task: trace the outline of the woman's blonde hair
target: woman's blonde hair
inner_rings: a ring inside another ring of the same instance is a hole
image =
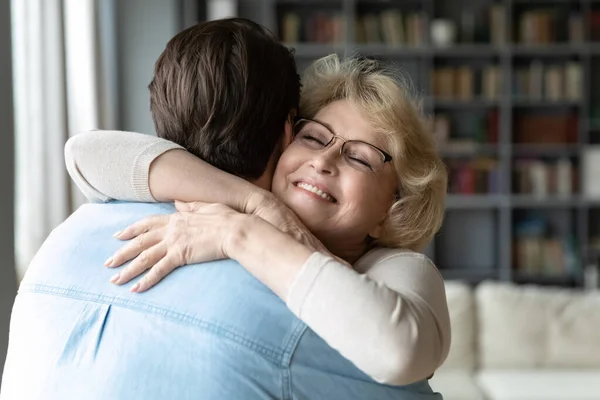
[[[388,143],[387,151],[393,156],[392,164],[399,184],[399,199],[394,202],[385,220],[382,234],[375,243],[382,246],[403,248],[419,251],[429,242],[441,226],[444,214],[444,205],[447,186],[447,171],[437,152],[430,126],[426,120],[419,101],[414,95],[410,80],[397,71],[374,60],[354,58],[339,59],[335,54],[316,60],[305,72],[300,103],[301,114],[308,118],[314,117],[320,109],[337,100],[347,100],[354,104],[369,121],[373,128],[385,136]]]

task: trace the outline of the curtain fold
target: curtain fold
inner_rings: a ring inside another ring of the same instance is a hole
[[[105,49],[114,49],[114,34],[106,33],[106,23],[115,17],[106,12],[107,0],[19,0],[13,2],[13,59],[15,98],[16,194],[15,226],[17,274],[22,277],[29,263],[49,233],[84,201],[81,194],[71,185],[64,165],[63,148],[68,137],[85,130],[115,128],[115,112],[110,111],[117,105],[112,101],[110,88],[116,85],[110,81],[116,79],[112,66],[116,54]]]

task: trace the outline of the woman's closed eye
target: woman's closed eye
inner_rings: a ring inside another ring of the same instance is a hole
[[[302,139],[306,141],[318,144],[324,146],[326,145],[323,135],[316,134],[310,133],[306,133],[302,135]]]
[[[365,158],[358,154],[354,153],[347,153],[346,156],[349,162],[362,168],[366,168],[370,170],[374,170],[372,166]]]

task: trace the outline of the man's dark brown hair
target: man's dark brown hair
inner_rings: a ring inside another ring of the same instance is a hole
[[[198,157],[223,170],[247,179],[258,179],[265,171],[270,158],[280,143],[283,136],[285,122],[290,112],[298,108],[300,85],[293,53],[277,41],[273,34],[259,24],[239,17],[200,23],[181,32],[171,39],[155,64],[154,77],[149,86],[150,94],[150,108],[158,136],[179,144]]]

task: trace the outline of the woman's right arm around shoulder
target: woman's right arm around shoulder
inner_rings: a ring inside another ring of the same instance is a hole
[[[198,201],[222,203],[243,212],[254,212],[248,204],[266,204],[265,198],[272,198],[271,194],[240,178],[220,170],[194,156],[175,143],[153,136],[133,132],[115,131],[92,131],[76,135],[69,139],[65,146],[65,159],[68,172],[79,188],[90,201],[105,202],[113,200],[136,201],[143,202]]]

